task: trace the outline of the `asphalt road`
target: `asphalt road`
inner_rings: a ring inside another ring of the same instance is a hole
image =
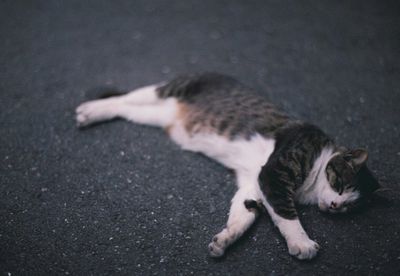
[[[0,7],[0,275],[9,275],[312,275],[362,274],[367,275],[394,275],[400,273],[400,172],[399,168],[400,156],[400,11],[398,1],[91,1],[3,1]],[[317,258],[310,262],[301,262],[289,256],[284,242],[268,217],[264,215],[220,261],[208,257],[207,246],[212,236],[223,227],[235,187],[232,173],[204,157],[179,150],[161,130],[118,121],[82,131],[75,128],[74,109],[80,103],[94,96],[93,88],[107,86],[129,89],[171,78],[179,73],[215,71],[232,75],[258,90],[289,112],[320,126],[342,145],[367,147],[370,152],[369,164],[385,188],[371,208],[360,214],[337,217],[322,215],[313,207],[301,207],[301,219],[310,236],[322,246]]]

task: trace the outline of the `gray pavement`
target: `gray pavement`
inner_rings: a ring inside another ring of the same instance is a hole
[[[360,274],[365,275],[394,275],[400,273],[400,192],[399,188],[400,134],[400,6],[397,1],[119,1],[9,1],[0,1],[0,275],[314,275]],[[107,86],[129,89],[171,78],[179,73],[215,71],[232,75],[258,90],[290,113],[318,125],[343,145],[367,147],[370,152],[369,164],[387,191],[381,193],[370,209],[358,214],[335,217],[320,214],[314,207],[301,207],[301,219],[310,236],[323,246],[317,258],[310,262],[300,262],[289,256],[284,241],[265,215],[219,261],[208,257],[207,246],[212,236],[223,227],[235,187],[232,173],[204,157],[179,150],[161,130],[120,121],[104,124],[81,132],[75,128],[74,109],[78,104],[95,96],[90,89]]]

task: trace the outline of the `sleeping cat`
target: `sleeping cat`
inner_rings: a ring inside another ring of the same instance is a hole
[[[172,140],[186,150],[202,153],[235,171],[238,190],[232,199],[229,216],[226,226],[221,232],[214,236],[208,248],[211,256],[218,257],[223,255],[227,247],[237,240],[255,221],[261,207],[267,210],[273,221],[286,240],[289,253],[299,259],[310,259],[315,257],[320,246],[308,237],[300,223],[294,204],[317,204],[322,211],[333,213],[346,212],[360,205],[379,185],[366,165],[368,153],[362,149],[351,150],[336,146],[332,139],[316,126],[293,119],[272,105],[262,97],[231,77],[213,73],[177,77],[170,82],[140,88],[124,95],[82,103],[76,110],[76,118],[79,128],[95,123],[116,118],[123,118],[136,123],[156,126],[164,128]]]

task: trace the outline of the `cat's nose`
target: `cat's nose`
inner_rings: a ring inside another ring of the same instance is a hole
[[[330,209],[336,209],[338,206],[336,202],[332,201],[330,207]]]

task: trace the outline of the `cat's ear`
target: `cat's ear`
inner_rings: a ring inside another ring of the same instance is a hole
[[[353,150],[350,150],[345,153],[344,158],[353,168],[358,170],[360,168],[365,164],[368,158],[368,154],[367,150],[363,149],[357,149]]]

